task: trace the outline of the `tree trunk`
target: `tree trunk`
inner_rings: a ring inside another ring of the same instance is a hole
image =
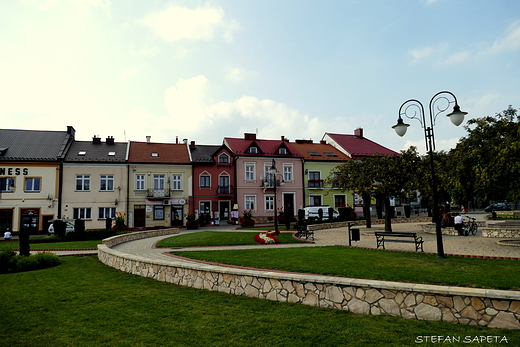
[[[371,215],[370,210],[371,198],[370,193],[365,193],[361,196],[363,196],[363,212],[365,217],[366,223],[366,228],[371,228]]]
[[[390,199],[387,197],[384,198],[385,214],[385,231],[392,231],[391,219],[392,217],[392,208],[390,205]]]

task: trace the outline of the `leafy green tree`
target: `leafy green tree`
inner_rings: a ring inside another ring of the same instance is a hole
[[[493,117],[489,116],[469,120],[465,128],[469,134],[462,139],[455,149],[450,152],[450,164],[453,170],[453,178],[449,183],[449,188],[455,200],[460,203],[472,200],[474,195],[481,201],[496,201],[507,200],[517,202],[520,198],[520,160],[520,116],[517,110],[509,106],[507,109]]]
[[[363,196],[365,217],[367,215],[367,227],[370,228],[370,215],[369,211],[370,203],[370,193],[375,190],[377,195],[384,201],[386,211],[385,218],[385,230],[391,231],[391,214],[390,197],[403,197],[418,188],[417,171],[420,159],[414,146],[403,152],[398,156],[384,156],[376,155],[359,160],[351,160],[337,167],[326,180],[326,184],[331,184],[344,190],[357,191]]]

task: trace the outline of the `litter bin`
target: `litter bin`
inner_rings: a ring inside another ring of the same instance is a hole
[[[360,229],[358,228],[352,228],[351,231],[351,240],[354,241],[360,241]]]

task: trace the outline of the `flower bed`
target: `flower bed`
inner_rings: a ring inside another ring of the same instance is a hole
[[[270,231],[269,231],[265,233],[260,233],[255,235],[254,239],[257,243],[262,244],[271,244],[280,243],[280,240],[274,236],[276,232]]]

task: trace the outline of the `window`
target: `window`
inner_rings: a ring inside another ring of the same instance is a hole
[[[221,175],[223,176],[219,176],[219,193],[222,194],[228,194],[230,193],[229,180],[229,176],[225,175]]]
[[[175,190],[181,190],[181,185],[182,175],[177,174],[173,174],[175,175],[172,175],[172,189]]]
[[[201,201],[200,204],[200,214],[210,214],[210,202],[208,201]]]
[[[91,218],[91,208],[74,208],[73,211],[73,219],[85,219],[90,220]]]
[[[330,152],[324,152],[324,154],[328,157],[338,157],[338,155],[334,153]]]
[[[154,220],[163,220],[164,218],[164,206],[160,205],[154,205]]]
[[[317,152],[306,152],[311,156],[320,156],[322,155]]]
[[[227,163],[225,164],[229,163],[229,156],[227,154],[223,153],[218,157],[218,162],[221,163]]]
[[[250,210],[254,211],[256,206],[256,196],[252,195],[246,195],[245,198],[245,210]]]
[[[292,169],[293,169],[292,165],[284,165],[283,169],[283,173],[284,181],[287,182],[292,182],[293,180]]]
[[[76,191],[90,191],[90,175],[76,175]]]
[[[15,182],[14,178],[10,177],[2,177],[4,178],[0,178],[0,191],[5,192],[14,192],[15,188]]]
[[[287,149],[285,148],[279,148],[277,152],[277,154],[283,155],[287,154]]]
[[[156,174],[158,175],[153,175],[154,185],[154,189],[159,190],[163,190],[164,188],[164,181],[165,183],[164,175]]]
[[[200,178],[200,188],[210,188],[211,186],[211,177],[208,175],[201,175]]]
[[[264,197],[265,201],[265,210],[268,211],[274,211],[274,196],[266,196]]]
[[[320,188],[322,180],[320,178],[320,172],[318,171],[309,171],[308,176],[309,177],[308,182],[308,188]]]
[[[41,179],[39,178],[26,178],[25,183],[25,191],[28,192],[39,192],[40,190]]]
[[[101,207],[100,209],[99,207],[98,219],[105,219],[110,218],[114,219],[115,218],[116,208],[114,207],[107,207],[105,208]]]
[[[309,198],[309,205],[312,206],[321,206],[322,204],[321,199],[321,195],[311,195]]]
[[[246,163],[245,166],[245,180],[248,181],[254,181],[255,179],[255,164],[253,163]]]
[[[100,175],[100,190],[103,191],[113,191],[114,189],[114,175]]]
[[[151,154],[151,158],[152,157],[156,158],[159,157],[159,153],[155,152],[152,152]]]
[[[268,184],[271,185],[272,185],[273,181],[272,178],[273,174],[270,173],[271,165],[272,164],[264,164],[265,181],[270,183]]]
[[[136,174],[135,177],[135,189],[138,190],[145,190],[145,175],[143,174]]]
[[[248,151],[248,153],[254,154],[258,153],[258,148],[256,147],[250,147]]]
[[[80,156],[85,156],[87,152],[85,151],[79,151],[78,154]]]
[[[344,195],[335,195],[334,198],[334,207],[338,208],[339,207],[345,207],[346,205],[346,196]]]

